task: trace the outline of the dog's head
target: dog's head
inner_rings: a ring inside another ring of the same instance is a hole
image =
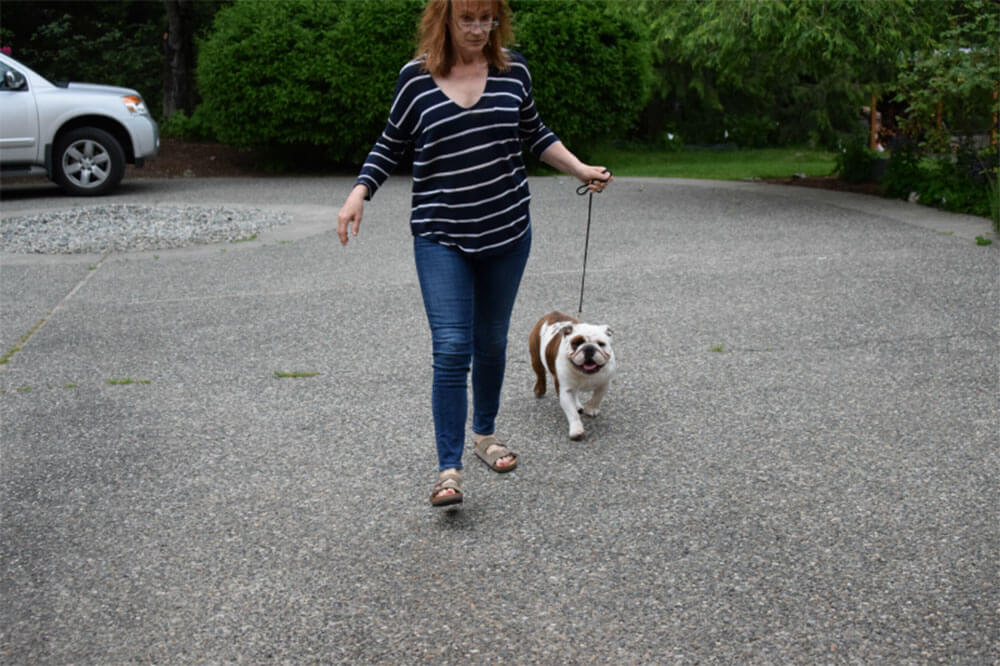
[[[595,374],[601,371],[607,363],[615,358],[611,342],[613,333],[609,326],[578,323],[576,324],[566,324],[561,330],[563,338],[562,347],[575,369],[585,374]]]

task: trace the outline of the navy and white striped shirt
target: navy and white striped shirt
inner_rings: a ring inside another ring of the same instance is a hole
[[[508,50],[511,67],[506,73],[490,67],[484,93],[471,108],[463,108],[446,96],[422,67],[422,60],[412,60],[401,69],[386,128],[365,160],[356,184],[367,185],[370,198],[391,174],[411,141],[414,148],[411,223],[412,233],[471,254],[500,252],[527,233],[530,224],[529,209],[530,196],[521,145],[538,156],[559,139],[543,124],[534,105],[530,74],[522,55]]]

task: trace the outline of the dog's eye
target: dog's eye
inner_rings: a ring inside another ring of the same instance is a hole
[[[584,343],[584,339],[581,337],[577,337],[570,340],[571,348],[576,349]]]
[[[598,346],[602,348],[606,347],[606,343],[602,341],[598,341]]]

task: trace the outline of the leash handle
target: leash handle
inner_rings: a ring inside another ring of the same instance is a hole
[[[576,189],[576,193],[581,196],[589,192],[588,205],[587,222],[582,274],[581,278],[580,295],[578,310],[578,315],[582,315],[582,311],[585,281],[589,242],[593,196],[594,192],[589,190],[591,184],[598,182],[606,183],[610,179],[611,173],[610,169],[605,169],[604,173],[608,174],[609,179],[593,179],[587,183],[581,185]],[[598,194],[603,190],[598,190]]]
[[[581,196],[588,193],[590,185],[598,182],[603,183],[607,183],[610,178],[612,174],[609,169],[604,169],[604,173],[609,175],[609,179],[593,179],[588,182],[580,185],[576,188],[576,193]],[[598,193],[599,193],[603,190],[599,190]],[[594,192],[589,192],[592,194]]]

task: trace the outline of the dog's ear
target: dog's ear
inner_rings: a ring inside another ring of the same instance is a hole
[[[605,325],[604,328],[605,334],[606,334],[608,338],[612,338],[614,334],[612,328],[609,326]]]
[[[569,337],[572,333],[574,328],[574,324],[568,323],[564,324],[560,330],[560,333],[565,337]]]

